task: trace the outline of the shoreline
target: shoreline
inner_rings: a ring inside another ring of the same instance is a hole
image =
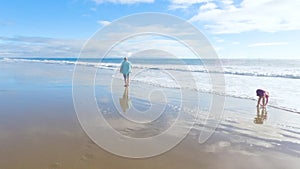
[[[232,81],[237,81],[250,79],[248,86],[248,91],[256,90],[256,87],[262,88],[267,88],[273,84],[260,84],[260,85],[251,82],[253,81],[261,80],[262,82],[271,81],[269,80],[275,81],[279,80],[282,85],[294,84],[293,83],[297,84],[300,79],[296,79],[292,78],[282,79],[278,77],[271,77],[269,76],[263,77],[252,72],[253,75],[248,77],[245,73],[245,77],[239,74],[234,73],[232,74],[225,74],[226,82],[229,78],[229,84],[225,87],[230,91],[221,94],[209,91],[210,86],[206,86],[206,82],[211,83],[205,78],[206,71],[200,71],[195,77],[199,76],[201,80],[203,77],[204,83],[197,84],[198,88],[192,88],[189,90],[196,90],[196,92],[206,93],[219,95],[227,97],[241,98],[242,99],[256,100],[257,98],[254,93],[250,92],[245,92],[243,88],[237,87],[243,85],[242,83],[232,84],[236,86],[231,89]],[[270,91],[272,95],[271,101],[268,106],[300,114],[300,109],[296,106],[295,98],[291,98],[292,95],[297,95],[297,93],[288,93],[282,92],[280,88],[276,88],[276,90]],[[6,65],[12,64],[24,66],[25,65],[51,65],[59,67],[64,67],[68,66],[74,68],[76,62],[76,58],[68,58],[72,60],[71,62],[66,58],[59,58],[52,60],[49,58],[37,58],[38,63],[34,60],[30,60],[28,57],[24,62],[22,58],[21,61],[12,59],[11,61],[0,61],[1,65]],[[113,75],[110,73],[118,70],[119,64],[118,62],[108,63],[104,62],[100,67],[97,62],[93,61],[94,62],[79,63],[78,66],[85,66],[100,70],[106,73],[112,71],[107,74]],[[175,88],[178,86],[170,85],[173,83],[167,83],[160,84],[155,81],[153,82],[147,81],[154,77],[150,77],[149,79],[136,79],[138,83],[140,81],[142,86],[144,83],[153,85],[158,87],[167,88]],[[136,71],[140,71],[144,69],[150,69],[153,67],[148,67],[144,62],[140,66],[138,62],[137,64]],[[180,68],[179,70],[168,67],[165,69],[175,74],[182,73]],[[160,71],[164,71],[164,67],[158,67],[154,68]],[[287,86],[290,90],[288,91],[293,91],[292,86]],[[232,68],[228,65],[224,65],[225,67],[229,66],[229,72]],[[123,78],[116,73],[118,78],[122,79]],[[185,88],[189,89],[188,86],[182,86]],[[298,85],[295,85],[294,88],[297,88]],[[110,57],[105,59],[110,60]],[[237,92],[242,92],[238,94]],[[292,63],[286,62],[290,64]]]

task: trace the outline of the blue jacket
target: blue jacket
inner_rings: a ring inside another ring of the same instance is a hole
[[[132,71],[131,68],[132,70],[132,66],[131,62],[127,61],[123,61],[121,65],[120,72],[127,75],[128,74],[132,72]]]

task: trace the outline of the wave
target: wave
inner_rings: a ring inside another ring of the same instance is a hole
[[[241,84],[237,84],[231,83],[236,81],[237,78],[227,78],[229,77],[240,76],[264,77],[284,78],[285,79],[300,79],[300,72],[299,68],[292,67],[290,68],[280,68],[276,67],[270,68],[263,68],[255,66],[244,66],[234,65],[229,66],[227,65],[223,66],[223,72],[212,68],[213,71],[209,73],[223,73],[227,75],[226,80],[228,80],[226,85],[230,85],[235,84],[236,89],[230,91],[222,92],[214,91],[209,84],[211,83],[205,80],[208,76],[208,71],[204,65],[194,65],[154,64],[134,64],[134,69],[149,70],[150,73],[138,78],[131,80],[141,83],[155,86],[165,88],[181,89],[185,89],[199,92],[208,93],[230,97],[252,100],[257,100],[256,96],[252,95],[251,92],[248,92],[248,88],[241,86],[243,84],[249,84],[251,87],[250,81]],[[99,63],[95,61],[84,60],[80,61],[76,61],[76,59],[65,60],[59,59],[38,59],[16,58],[2,58],[0,61],[5,62],[13,63],[18,62],[39,63],[63,65],[72,65],[89,66],[96,67],[100,69],[106,69],[115,70],[119,69],[120,63]],[[195,82],[198,83],[196,87],[192,87],[188,84],[181,86],[177,85],[172,79],[164,76],[162,72],[167,71],[184,72],[194,72],[199,79]],[[300,114],[300,107],[292,103],[282,104],[280,100],[278,103],[281,103],[279,107],[275,102],[268,103],[270,107]],[[272,85],[274,91],[281,91],[281,85],[277,86]],[[286,98],[297,94],[293,93],[286,96],[281,96],[280,99],[289,100]],[[266,80],[272,84],[276,84],[277,79],[270,79],[270,78]],[[121,76],[116,78],[122,79]],[[244,80],[247,80],[247,77],[245,77]],[[295,88],[294,86],[289,88]]]
[[[271,107],[282,110],[290,112],[295,113],[300,115],[300,111],[298,111],[295,109],[287,107],[273,105],[269,105],[269,107]]]
[[[242,95],[230,93],[215,91],[211,89],[203,87],[201,89],[200,87],[192,88],[188,86],[179,86],[173,83],[165,82],[157,82],[149,80],[149,78],[146,79],[148,80],[136,79],[132,79],[132,81],[145,84],[162,88],[177,89],[186,89],[188,90],[195,91],[203,93],[207,93],[221,96],[230,97],[241,99],[243,99],[252,100],[256,102],[258,98],[245,95]],[[298,114],[300,115],[300,111],[295,108],[284,106],[280,106],[275,103],[268,103],[268,107],[272,107],[273,108],[282,110]],[[122,78],[119,79],[122,80]]]
[[[283,78],[292,79],[300,79],[300,68],[297,69],[293,68],[268,68],[269,67],[264,68],[251,66],[223,66],[222,68],[210,66],[208,70],[204,65],[182,65],[166,64],[162,65],[152,64],[135,64],[132,68],[139,69],[146,69],[161,70],[180,71],[185,72],[208,73],[212,73],[230,75],[246,76],[265,77]],[[68,65],[66,64],[76,65],[91,66],[104,69],[118,69],[121,63],[102,63],[86,61],[76,61],[75,59],[71,60],[51,59],[45,59],[11,58],[3,58],[2,61],[9,62],[23,62],[44,63],[53,64]]]

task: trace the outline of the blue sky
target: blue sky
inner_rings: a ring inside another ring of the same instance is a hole
[[[77,57],[80,50],[85,41],[105,25],[125,16],[142,12],[159,12],[174,15],[188,21],[196,27],[206,36],[221,58],[264,58],[271,59],[275,58],[284,59],[300,59],[299,37],[300,37],[300,0],[220,0],[146,0],[58,0],[48,1],[28,0],[24,1],[18,0],[12,0],[6,1],[2,0],[0,6],[0,57]]]

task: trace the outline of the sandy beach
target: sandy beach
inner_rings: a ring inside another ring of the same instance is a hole
[[[230,97],[226,97],[224,112],[217,128],[211,137],[205,143],[199,143],[198,138],[203,129],[202,121],[206,114],[212,95],[205,93],[199,93],[201,114],[186,137],[180,143],[170,150],[160,155],[148,158],[134,159],[121,157],[104,150],[92,141],[81,127],[74,109],[72,94],[72,83],[73,65],[56,65],[54,69],[52,64],[38,63],[16,63],[12,64],[2,62],[0,76],[0,97],[1,101],[0,126],[0,169],[80,169],[84,168],[89,169],[131,169],[135,168],[140,169],[155,168],[168,169],[195,169],[271,169],[298,169],[300,164],[300,129],[299,114],[269,107],[263,113],[261,109],[257,110],[255,100],[250,100]],[[149,98],[144,98],[140,91],[151,90],[154,86],[137,83],[132,83],[126,92],[121,80],[116,80],[113,92],[110,88],[110,82],[111,74],[102,72],[101,77],[96,82],[95,95],[99,108],[108,122],[120,133],[127,136],[141,138],[155,135],[167,129],[175,119],[180,97],[176,94],[178,89],[161,89],[168,93],[169,102],[165,108],[166,112],[161,118],[148,125],[132,125],[122,121],[122,101],[128,102],[129,98],[131,104],[124,108],[132,106],[141,111],[151,108]],[[129,114],[128,117],[134,117],[138,120],[146,120],[135,114]],[[191,97],[182,101],[191,103],[195,99]],[[161,100],[153,98],[152,104],[159,104]],[[186,123],[192,118],[186,110]],[[214,123],[216,119],[209,118],[207,123]],[[148,114],[146,119],[152,118],[152,114]],[[124,98],[124,94],[129,96]],[[114,98],[118,99],[113,102]]]
[[[0,169],[300,169],[300,39],[300,0],[111,0],[75,0],[39,1],[1,0],[0,10]]]

